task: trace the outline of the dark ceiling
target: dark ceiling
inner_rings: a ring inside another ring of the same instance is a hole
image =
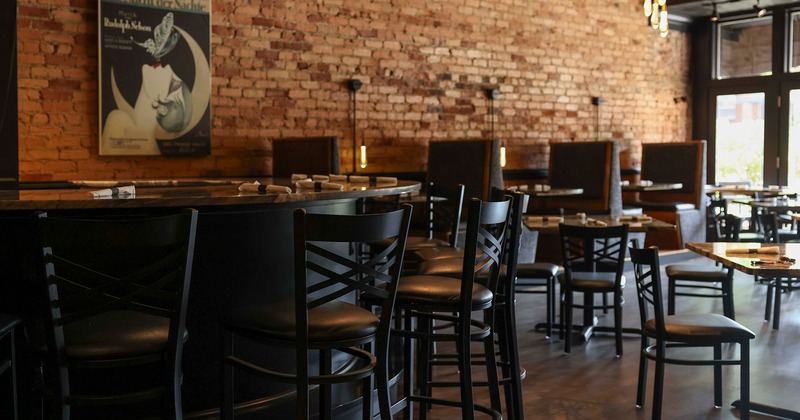
[[[667,8],[670,15],[679,16],[692,20],[697,18],[706,17],[710,17],[713,13],[712,0],[671,0],[667,0]],[[719,13],[723,16],[728,14],[743,13],[750,11],[755,15],[754,5],[756,4],[756,0],[713,0],[717,5]],[[787,5],[796,5],[800,6],[800,0],[760,0],[760,6],[767,9]]]

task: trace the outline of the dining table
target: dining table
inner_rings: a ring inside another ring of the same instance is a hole
[[[740,271],[747,274],[773,279],[776,283],[773,310],[773,329],[778,330],[779,320],[781,295],[780,278],[800,277],[800,266],[797,262],[800,258],[800,243],[771,244],[728,242],[705,242],[703,243],[686,243],[687,249],[721,264],[726,267]],[[800,419],[800,412],[750,401],[750,410],[781,418],[794,419]],[[738,400],[731,405],[738,408],[739,404]],[[762,251],[775,251],[766,254]],[[771,310],[768,303],[767,311]]]
[[[638,183],[628,183],[624,182],[620,185],[623,192],[658,192],[678,190],[683,189],[683,183],[655,182],[650,182],[642,181]]]

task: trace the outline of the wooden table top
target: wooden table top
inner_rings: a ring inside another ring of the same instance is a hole
[[[800,210],[800,200],[767,199],[765,200],[741,199],[734,199],[733,202],[737,204],[748,205],[752,207],[766,209],[770,211],[782,212],[789,211],[796,211]]]
[[[686,243],[687,249],[718,262],[728,267],[732,267],[746,274],[757,275],[770,278],[783,277],[800,277],[800,262],[789,267],[779,267],[768,265],[753,265],[752,262],[757,260],[776,261],[782,255],[800,261],[800,243],[772,244],[725,242],[706,242],[704,243]],[[727,255],[727,249],[754,249],[763,246],[780,246],[780,254],[743,254]]]
[[[587,220],[592,219],[600,221],[608,226],[617,226],[628,223],[630,232],[652,232],[675,231],[676,227],[675,225],[655,219],[645,222],[633,220],[626,220],[620,221],[619,218],[605,215],[593,215],[587,216]],[[524,218],[524,223],[527,228],[538,231],[543,234],[558,234],[561,221],[558,216],[529,216]],[[563,223],[570,225],[579,226],[584,225],[592,227],[604,227],[600,225],[594,225],[590,223],[583,223],[581,219],[576,216],[563,216]],[[547,217],[547,220],[542,219]]]
[[[283,194],[248,192],[237,191],[242,180],[231,181],[219,184],[201,185],[197,181],[190,184],[195,186],[136,187],[135,196],[124,196],[104,198],[93,198],[89,192],[105,187],[91,188],[12,190],[0,191],[0,210],[102,209],[113,208],[193,207],[204,207],[226,205],[250,205],[267,204],[279,207],[283,204],[293,205],[293,203],[322,200],[350,199],[411,193],[420,190],[421,186],[420,182],[399,180],[395,185],[377,184],[343,183],[345,190],[311,190],[297,189],[289,179],[262,178],[257,180],[263,185],[271,184],[289,186],[293,193]],[[251,183],[257,179],[249,179],[245,181]]]
[[[533,186],[523,185],[517,186],[510,188],[513,190],[519,191],[531,196],[537,197],[541,197],[574,196],[583,194],[584,190],[581,188],[551,188],[547,185],[538,184]]]
[[[623,184],[621,187],[622,191],[629,192],[644,192],[667,191],[679,190],[683,188],[683,183],[645,183],[643,184]]]

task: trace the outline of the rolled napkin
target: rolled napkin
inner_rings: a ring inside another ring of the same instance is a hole
[[[343,184],[328,182],[318,182],[312,181],[305,180],[296,182],[296,187],[302,189],[325,190],[343,190],[344,188]]]
[[[135,187],[131,185],[132,186],[115,187],[94,191],[89,192],[90,195],[95,198],[112,197],[118,196],[123,197],[135,196]]]
[[[528,223],[543,223],[545,224],[550,223],[562,223],[564,220],[564,218],[560,216],[528,216]]]
[[[586,223],[590,225],[601,226],[607,226],[607,224],[606,222],[591,218],[587,218],[586,221]]]
[[[631,216],[619,216],[618,220],[621,222],[628,222],[647,223],[652,222],[652,217],[645,215],[633,215]]]
[[[639,182],[639,186],[644,187],[648,187],[653,185],[654,184],[653,181],[647,180],[642,180]]]
[[[725,254],[732,254],[736,255],[743,254],[780,254],[780,246],[762,246],[764,247],[752,248],[743,248],[727,249]]]
[[[534,187],[534,191],[537,192],[545,192],[550,191],[551,187],[549,185],[539,184],[535,184]]]
[[[327,175],[312,175],[311,180],[317,182],[326,182],[330,181],[330,177]]]
[[[260,184],[257,180],[253,183],[245,183],[240,185],[238,189],[241,192],[273,193],[280,194],[287,194],[292,192],[290,188],[288,187],[276,185],[266,185]]]
[[[628,180],[622,180],[620,183],[621,186],[628,186],[630,185],[630,181]]]
[[[339,182],[362,183],[388,184],[397,185],[397,177],[384,177],[370,176],[348,175],[336,175],[330,174],[330,182]]]
[[[292,174],[291,177],[291,181],[294,182],[298,181],[303,180],[309,179],[309,177],[305,174]]]

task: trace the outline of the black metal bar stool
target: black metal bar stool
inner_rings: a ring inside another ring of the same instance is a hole
[[[0,377],[2,381],[0,388],[3,403],[0,403],[0,418],[17,420],[19,411],[17,397],[18,390],[17,385],[16,346],[15,329],[22,322],[17,318],[4,314],[0,314],[0,345],[2,345],[2,351],[0,351]]]
[[[524,419],[521,385],[521,381],[526,375],[525,369],[521,368],[519,361],[516,328],[515,296],[519,250],[524,211],[529,197],[522,193],[492,188],[491,198],[495,201],[501,201],[506,197],[513,198],[504,256],[497,288],[495,292],[493,333],[495,332],[499,358],[498,365],[501,369],[502,375],[498,382],[503,386],[506,405],[506,418],[515,419]],[[442,276],[461,279],[464,258],[463,253],[460,257],[441,258],[425,261],[421,265],[419,274],[429,276]],[[431,364],[440,365],[452,364],[450,355],[436,355],[435,359],[444,359]],[[475,279],[478,283],[485,286],[488,273]],[[488,386],[486,382],[474,382],[474,386]],[[486,319],[493,315],[487,314]]]
[[[411,415],[414,402],[421,402],[420,417],[425,418],[428,403],[462,408],[462,419],[473,419],[476,410],[500,419],[500,399],[494,345],[494,334],[495,316],[493,308],[500,275],[500,264],[503,257],[511,205],[511,198],[501,202],[482,202],[474,197],[469,204],[467,229],[461,278],[418,275],[401,278],[397,294],[397,308],[403,313],[404,324],[402,328],[394,331],[397,335],[406,338],[404,349],[404,396],[393,408],[393,414],[404,409],[407,417]],[[451,383],[430,380],[428,364],[432,359],[430,342],[449,341],[455,343],[459,381]],[[473,391],[471,342],[482,342],[491,404],[491,408],[474,404]],[[432,397],[431,387],[451,385],[460,387],[461,395],[460,402]],[[420,340],[418,360],[425,366],[419,369],[418,393],[413,393],[415,357],[412,351],[415,340]],[[433,321],[454,323],[454,333],[433,332]],[[484,286],[475,281],[483,272],[489,272]],[[473,311],[483,311],[485,319],[481,320],[472,317]]]
[[[397,283],[400,274],[412,207],[404,203],[402,210],[377,214],[347,215],[308,214],[302,208],[294,211],[294,273],[295,299],[275,304],[255,304],[237,308],[222,316],[220,321],[223,328],[222,418],[232,419],[235,412],[234,389],[234,367],[261,378],[294,384],[296,394],[295,419],[310,418],[310,390],[313,385],[319,385],[319,418],[332,418],[331,385],[348,382],[360,383],[362,387],[362,415],[364,419],[372,419],[373,372],[377,388],[381,419],[390,419],[389,370],[389,336]],[[235,343],[241,338],[268,346],[277,346],[295,349],[295,370],[279,371],[259,364],[244,354],[237,353]],[[342,248],[350,250],[351,244],[374,243],[390,239],[386,247],[366,261],[336,251]],[[380,303],[380,316],[356,304],[343,299],[369,295]],[[339,369],[330,362],[334,352],[349,355],[353,367]],[[319,370],[314,372],[310,351],[319,352]],[[363,347],[372,344],[373,352]]]

